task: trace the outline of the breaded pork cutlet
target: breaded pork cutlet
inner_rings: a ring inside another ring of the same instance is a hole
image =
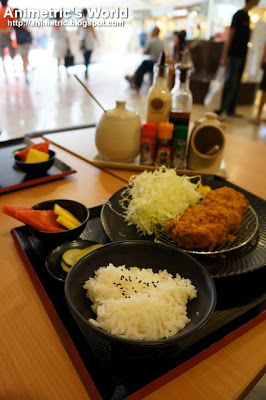
[[[226,187],[220,189],[214,190],[208,193],[203,201],[198,205],[192,205],[188,207],[178,220],[172,220],[168,225],[167,229],[171,232],[173,240],[181,247],[188,249],[201,249],[206,248],[210,251],[216,246],[221,244],[228,238],[228,234],[234,231],[240,226],[243,216],[245,210],[249,204],[247,200],[242,194],[237,192],[233,189]]]

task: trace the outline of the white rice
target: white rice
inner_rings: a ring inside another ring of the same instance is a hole
[[[92,308],[98,319],[89,319],[91,323],[114,335],[130,339],[143,340],[156,340],[173,336],[184,327],[190,320],[187,316],[187,301],[197,297],[197,291],[189,279],[182,278],[177,273],[175,278],[165,270],[153,273],[152,269],[140,269],[136,267],[128,269],[124,266],[115,267],[111,262],[109,266],[99,268],[95,273],[95,277],[87,280],[83,286],[87,291],[87,296],[93,303]]]

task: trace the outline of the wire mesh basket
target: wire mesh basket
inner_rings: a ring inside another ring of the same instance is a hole
[[[259,224],[257,215],[254,209],[250,205],[245,212],[240,227],[235,231],[229,233],[237,238],[232,241],[227,241],[227,240],[218,246],[217,246],[210,251],[206,249],[186,249],[179,246],[172,238],[170,233],[163,233],[153,240],[158,243],[162,243],[174,247],[191,254],[208,255],[215,255],[235,250],[247,244],[254,236],[258,228]]]

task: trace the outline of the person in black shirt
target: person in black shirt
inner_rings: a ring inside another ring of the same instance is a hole
[[[258,108],[257,114],[254,121],[256,124],[260,124],[263,120],[262,121],[262,116],[263,108],[266,102],[266,42],[265,40],[264,46],[264,50],[261,62],[261,68],[263,71],[263,75],[260,84],[259,88],[261,91],[261,95],[260,102]]]
[[[233,16],[230,28],[228,40],[225,44],[220,63],[220,65],[226,67],[225,81],[220,109],[215,111],[218,115],[225,114],[236,117],[239,116],[235,112],[236,103],[242,75],[245,65],[249,39],[250,36],[249,17],[248,13],[253,7],[258,5],[259,0],[246,0],[246,4],[244,8],[236,12]]]

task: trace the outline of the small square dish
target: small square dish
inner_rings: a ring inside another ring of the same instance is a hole
[[[14,157],[14,152],[23,147],[29,146],[33,143],[31,141],[22,137],[23,138],[14,139],[0,142],[0,168],[2,172],[0,180],[0,194],[2,194],[47,182],[59,179],[71,174],[78,172],[55,157],[53,161],[53,164],[48,171],[43,171],[39,174],[32,174],[34,175],[27,174],[16,165]]]

